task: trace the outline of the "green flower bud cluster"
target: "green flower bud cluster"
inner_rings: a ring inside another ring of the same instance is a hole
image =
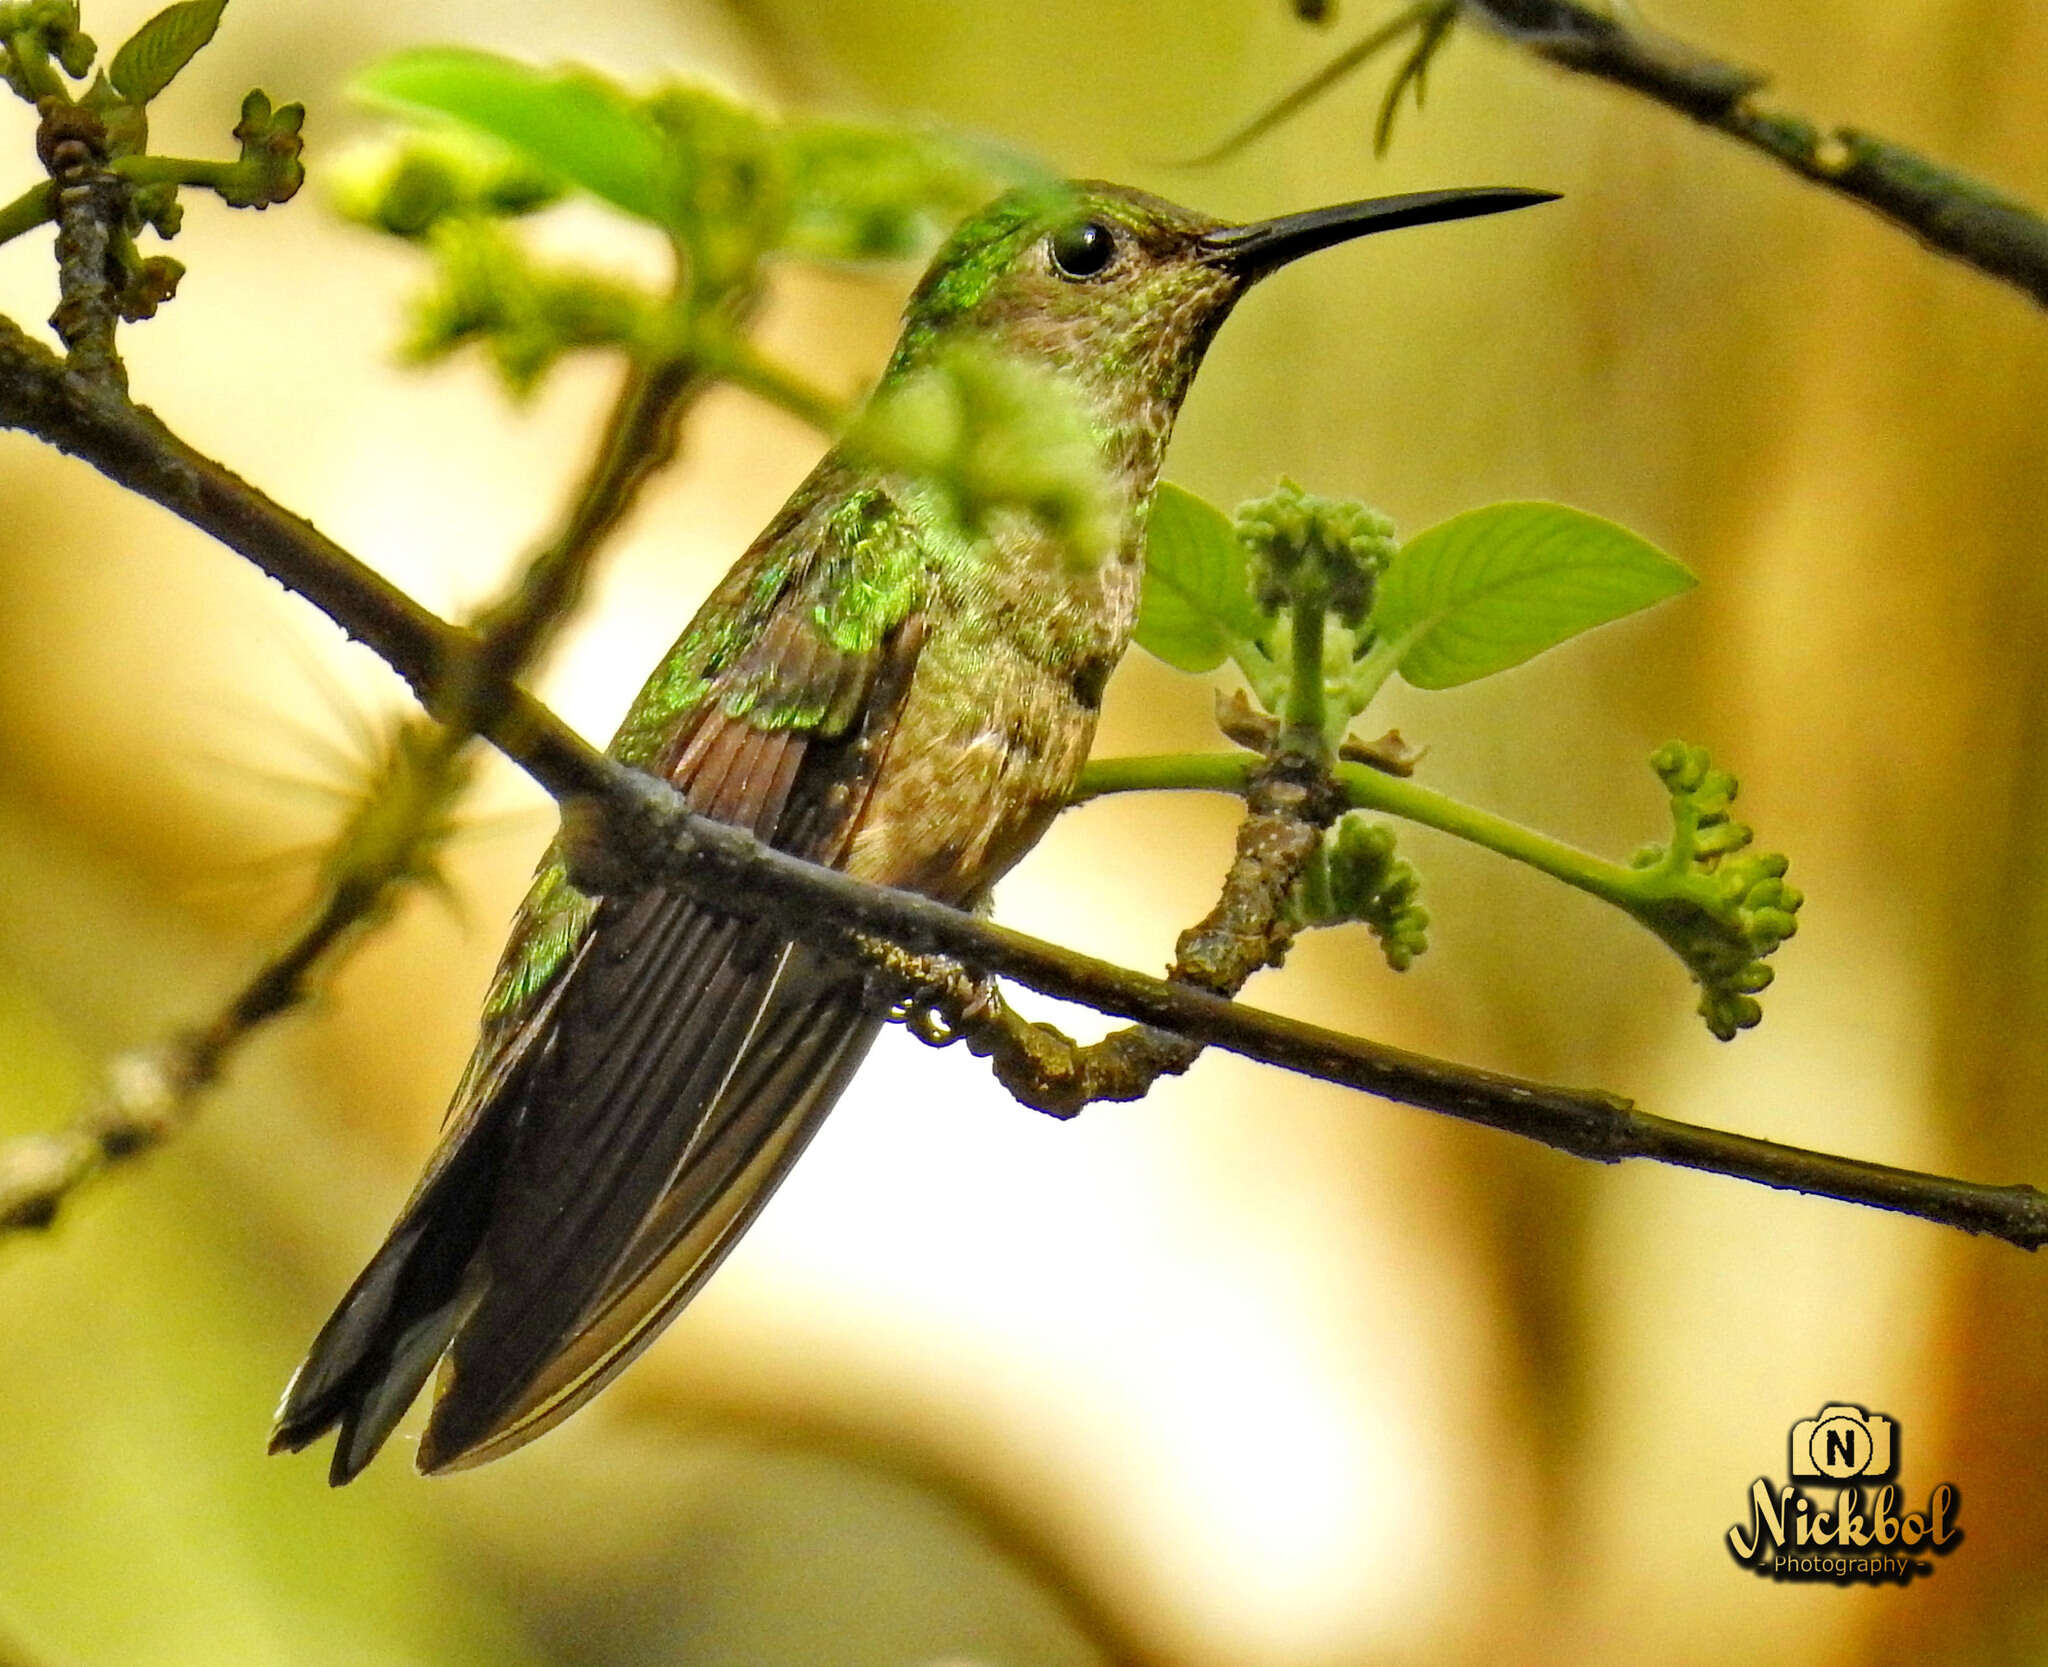
[[[1668,845],[1647,847],[1636,853],[1631,865],[1656,882],[1643,893],[1635,912],[1680,955],[1702,990],[1699,1011],[1711,1032],[1724,1041],[1759,1022],[1762,1011],[1755,997],[1772,982],[1773,970],[1764,963],[1795,930],[1803,894],[1784,880],[1788,862],[1782,854],[1750,851],[1753,831],[1730,814],[1739,786],[1732,774],[1713,768],[1707,750],[1673,741],[1658,749],[1650,761],[1671,795],[1673,838]]]
[[[274,107],[260,89],[247,94],[233,135],[240,143],[240,168],[217,189],[229,206],[260,208],[289,201],[304,182],[304,169],[302,164],[304,107],[296,102]]]
[[[1276,614],[1312,591],[1347,629],[1360,629],[1371,611],[1378,576],[1397,550],[1392,520],[1358,500],[1329,498],[1307,493],[1285,477],[1274,492],[1239,506],[1236,519],[1237,533],[1249,556],[1253,593],[1264,610]]]
[[[847,446],[876,465],[918,477],[937,494],[964,532],[978,536],[1003,512],[1027,514],[1056,535],[1069,568],[1091,570],[1110,554],[1121,520],[1087,412],[1076,392],[1043,367],[987,348],[964,344],[940,352],[930,364],[875,399],[847,437]]]
[[[595,273],[542,266],[531,259],[520,244],[494,220],[453,216],[442,219],[424,239],[436,262],[437,282],[413,299],[405,357],[416,364],[436,361],[470,342],[483,343],[510,393],[523,398],[562,355],[576,348],[634,343],[652,328],[647,314],[654,304],[638,290]]]
[[[80,10],[76,0],[21,0],[13,4],[0,4],[0,76],[16,95],[33,104],[38,97],[32,71],[16,61],[12,43],[19,36],[55,59],[73,79],[84,79],[97,56],[97,44],[81,28]]]
[[[159,237],[168,240],[176,237],[183,226],[183,207],[175,184],[165,183],[135,189],[130,195],[131,233],[139,231],[144,225],[151,227]]]
[[[454,128],[410,131],[398,140],[364,146],[324,173],[333,207],[350,221],[403,238],[420,238],[447,216],[517,217],[556,202],[566,188],[559,179],[515,149],[471,131]]]
[[[1329,833],[1303,879],[1293,904],[1297,924],[1307,927],[1363,922],[1377,939],[1390,969],[1404,972],[1427,947],[1428,911],[1419,903],[1420,877],[1412,865],[1396,855],[1394,830],[1354,813],[1343,817]]]
[[[125,262],[124,280],[116,296],[120,316],[129,323],[151,319],[161,306],[175,297],[179,285],[186,272],[185,265],[172,256],[134,257],[131,267]],[[131,245],[126,253],[134,255]]]

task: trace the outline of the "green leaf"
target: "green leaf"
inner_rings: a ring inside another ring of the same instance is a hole
[[[179,0],[149,20],[119,49],[110,66],[109,78],[115,90],[132,104],[145,104],[161,93],[193,57],[213,39],[227,0]]]
[[[1008,183],[1019,183],[1031,173],[1017,159],[937,131],[873,126],[834,121],[804,121],[789,125],[780,139],[792,181],[790,215],[782,237],[783,247],[805,258],[836,261],[897,260],[923,255],[943,234]]]
[[[1619,618],[1691,588],[1697,581],[1684,567],[1626,528],[1567,506],[1542,502],[1507,502],[1469,511],[1419,534],[1399,551],[1381,578],[1372,623],[1380,639],[1398,650],[1398,670],[1409,684],[1426,689],[1451,688],[1507,669],[1594,627]]]
[[[1149,514],[1146,570],[1135,640],[1151,654],[1182,671],[1201,673],[1213,670],[1229,656],[1234,642],[1257,639],[1271,623],[1253,599],[1247,576],[1246,557],[1228,516],[1205,500],[1168,482],[1159,484]]]
[[[659,127],[624,89],[595,73],[579,69],[545,70],[488,53],[458,48],[426,48],[396,54],[367,69],[351,89],[368,102],[408,112],[429,112],[445,116],[506,143],[563,178],[632,215],[663,224],[669,219],[671,155]]]

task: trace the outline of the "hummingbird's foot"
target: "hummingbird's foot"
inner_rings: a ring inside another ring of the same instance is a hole
[[[984,1029],[1006,1010],[998,982],[993,975],[970,976],[954,967],[954,977],[946,985],[921,989],[913,1000],[899,1004],[895,1015],[916,1038],[934,1048],[949,1046]]]
[[[862,938],[860,948],[880,989],[890,1021],[903,1024],[917,1039],[932,1047],[946,1047],[999,1021],[1007,1011],[997,979],[991,974],[972,974],[950,957],[915,953],[881,940]]]
[[[897,1016],[912,1036],[930,1048],[943,1048],[959,1041],[963,1032],[952,1025],[946,1017],[933,1007],[913,1005],[898,1010]]]

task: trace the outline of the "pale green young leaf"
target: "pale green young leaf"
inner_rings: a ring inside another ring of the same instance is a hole
[[[227,0],[181,0],[152,17],[118,50],[109,68],[109,79],[115,91],[132,104],[145,104],[161,93],[193,57],[213,39]]]
[[[370,67],[353,83],[353,91],[368,102],[408,112],[431,112],[484,132],[524,153],[536,163],[632,215],[664,224],[668,217],[670,154],[659,127],[621,86],[583,69],[542,69],[485,52],[454,48],[426,48],[399,53]]]
[[[1205,500],[1169,482],[1159,484],[1149,514],[1146,569],[1135,641],[1150,653],[1180,670],[1197,673],[1213,670],[1229,657],[1235,642],[1257,639],[1270,623],[1254,601],[1247,575],[1245,554],[1228,516]]]
[[[1397,668],[1409,684],[1428,689],[1450,688],[1508,669],[1572,637],[1691,588],[1697,582],[1688,570],[1637,535],[1600,517],[1550,502],[1508,502],[1466,512],[1421,533],[1401,548],[1380,579],[1372,622],[1379,639],[1398,655]]]

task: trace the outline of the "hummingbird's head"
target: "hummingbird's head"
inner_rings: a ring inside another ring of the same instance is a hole
[[[1370,200],[1247,224],[1229,224],[1128,187],[1097,181],[1071,181],[1012,190],[959,227],[939,252],[910,299],[891,375],[913,369],[942,344],[974,342],[1046,364],[1086,387],[1109,430],[1157,454],[1212,335],[1238,299],[1258,280],[1303,255],[1377,231],[1492,213],[1552,199],[1549,193],[1509,189],[1433,192]]]

